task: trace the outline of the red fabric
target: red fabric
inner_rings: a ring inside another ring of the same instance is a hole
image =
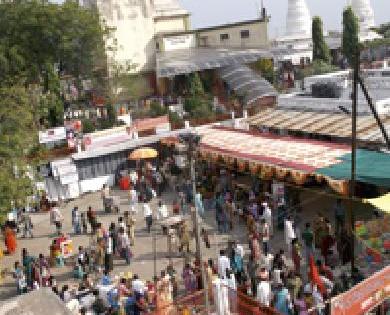
[[[16,235],[14,231],[10,228],[8,226],[5,230],[5,244],[7,248],[8,254],[14,254],[16,250],[17,246]]]
[[[320,293],[324,296],[326,295],[326,288],[320,277],[319,272],[315,263],[313,255],[311,255],[310,257],[309,266],[310,264],[309,278],[310,278],[313,285],[316,285]]]

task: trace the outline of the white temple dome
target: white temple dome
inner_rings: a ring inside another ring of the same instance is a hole
[[[288,4],[288,8],[286,28],[286,36],[289,37],[298,37],[296,38],[304,37],[308,38],[311,37],[311,33],[312,23],[311,16],[307,5],[305,0],[289,0]]]
[[[379,35],[371,30],[375,25],[374,12],[371,6],[370,0],[352,0],[352,8],[359,21],[359,35],[361,40],[368,40],[377,38],[381,37]]]

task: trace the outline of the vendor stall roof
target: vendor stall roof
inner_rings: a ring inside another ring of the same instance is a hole
[[[243,97],[245,105],[249,105],[254,102],[258,99],[262,97],[269,96],[276,96],[279,94],[277,92],[269,82],[262,77],[247,66],[245,65],[236,64],[231,66],[220,68],[218,71],[221,77],[238,95]]]
[[[254,62],[262,58],[272,58],[272,55],[269,51],[260,49],[238,49],[198,48],[194,48],[190,49],[176,50],[157,53],[157,68],[156,72],[158,78],[171,77],[209,69],[214,69],[239,64],[244,64]]]
[[[317,169],[331,166],[343,162],[339,158],[350,151],[349,146],[326,142],[271,135],[259,134],[219,127],[215,127],[204,131],[201,143],[201,150],[207,151],[231,157],[275,166],[300,171],[307,173],[314,173]]]
[[[368,203],[381,210],[382,211],[389,213],[390,213],[390,193],[387,194],[377,198],[369,199],[365,199],[364,202]]]
[[[265,128],[283,129],[293,131],[343,138],[351,138],[351,117],[343,113],[339,113],[294,110],[282,109],[278,108],[274,109],[269,108],[248,119],[249,124],[261,128]],[[363,115],[358,117],[357,124],[357,133],[359,141],[380,143],[384,143],[384,139],[376,122],[372,115]],[[382,120],[390,134],[390,116],[383,116]]]
[[[383,187],[390,188],[390,154],[376,152],[365,150],[357,150],[356,169],[356,180],[361,182]],[[316,170],[316,173],[336,179],[341,180],[350,180],[351,176],[351,154],[349,153],[340,158],[341,162]]]

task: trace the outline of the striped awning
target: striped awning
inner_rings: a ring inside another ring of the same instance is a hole
[[[310,111],[297,111],[277,108],[275,109],[267,109],[248,119],[248,123],[252,126],[263,128],[268,128],[295,131],[300,131],[305,133],[329,136],[343,138],[350,138],[352,133],[351,126],[351,117],[345,114],[340,113],[329,113]],[[359,116],[357,120],[357,136],[360,141],[367,142],[384,143],[383,137],[374,117],[370,115]],[[387,129],[390,134],[390,116],[382,116],[382,121]]]
[[[238,169],[243,171],[247,169],[254,175],[258,175],[265,179],[270,179],[275,178],[279,180],[288,180],[300,185],[304,184],[309,177],[314,178],[319,182],[327,182],[333,189],[342,194],[347,194],[348,188],[348,180],[335,180],[332,178],[318,174],[316,170],[330,167],[338,164],[342,162],[341,157],[345,156],[350,150],[350,146],[321,141],[303,139],[291,137],[285,137],[268,134],[262,134],[220,127],[205,128],[200,133],[202,137],[200,147],[200,153],[203,159],[217,161],[221,159],[227,164],[232,166],[236,164]]]

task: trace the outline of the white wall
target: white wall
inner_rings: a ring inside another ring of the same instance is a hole
[[[156,34],[161,33],[173,32],[178,31],[182,31],[187,30],[187,27],[186,16],[179,16],[177,17],[167,18],[163,18],[155,19],[155,32]]]
[[[112,35],[112,39],[107,41],[107,46],[111,46],[115,40],[117,49],[114,53],[107,51],[109,68],[114,63],[118,63],[123,64],[129,62],[136,66],[133,72],[145,72],[154,71],[155,67],[155,61],[156,45],[154,37],[156,32],[185,31],[187,25],[185,12],[183,9],[183,15],[176,15],[178,8],[173,8],[172,12],[168,9],[164,12],[164,18],[155,18],[157,8],[153,1],[147,0],[128,1],[118,0],[84,0],[85,6],[96,6],[101,14],[102,22],[115,29]]]

